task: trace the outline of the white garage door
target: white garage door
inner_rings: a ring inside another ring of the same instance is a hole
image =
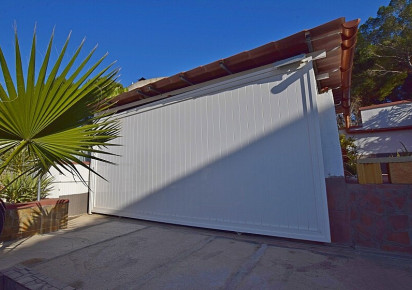
[[[122,115],[122,136],[118,141],[123,145],[110,150],[120,156],[107,158],[118,165],[112,165],[93,162],[92,167],[109,180],[109,182],[92,176],[92,212],[186,225],[284,237],[329,242],[330,238],[318,113],[316,103],[316,91],[312,63],[308,62],[301,68],[286,71],[267,67],[167,99],[132,110]]]

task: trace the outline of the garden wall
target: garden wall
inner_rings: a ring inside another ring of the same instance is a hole
[[[71,217],[80,215],[85,214],[88,212],[88,200],[89,196],[87,191],[86,193],[78,194],[62,195],[58,198],[62,199],[66,199],[69,200],[68,216]]]
[[[331,238],[333,243],[349,245],[356,247],[363,247],[398,253],[404,253],[412,255],[412,185],[378,184],[380,185],[370,184],[363,185],[355,183],[346,183],[344,178],[327,178],[326,182],[329,212],[331,233]]]
[[[5,241],[18,239],[38,234],[42,234],[59,230],[60,229],[67,228],[68,216],[68,211],[69,201],[66,199],[47,199],[39,201],[15,204],[6,204],[6,215],[4,229],[0,236],[0,241]]]

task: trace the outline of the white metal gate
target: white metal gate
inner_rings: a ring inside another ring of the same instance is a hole
[[[267,67],[222,81],[129,111],[122,116],[121,146],[114,148],[112,152],[121,155],[108,158],[118,165],[111,165],[93,162],[92,167],[109,180],[105,181],[95,176],[91,178],[93,192],[91,204],[93,212],[186,225],[318,241],[330,241],[329,225],[318,115],[316,100],[316,85],[311,61],[300,67],[280,69]]]

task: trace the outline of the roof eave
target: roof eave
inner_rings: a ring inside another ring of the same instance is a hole
[[[122,94],[115,98],[116,106],[120,106],[141,100],[148,99],[161,96],[168,97],[170,92],[207,82],[216,79],[262,66],[303,53],[307,53],[311,50],[326,50],[327,58],[314,62],[318,74],[328,74],[329,78],[319,82],[319,90],[332,89],[336,103],[341,104],[345,116],[349,116],[350,108],[350,94],[351,76],[359,19],[345,22],[345,18],[339,18],[311,29],[299,32],[287,37],[241,53],[183,72],[162,79]],[[308,44],[308,34],[311,38]]]

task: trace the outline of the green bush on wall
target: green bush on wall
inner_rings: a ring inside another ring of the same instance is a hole
[[[345,134],[340,134],[340,143],[341,147],[344,166],[345,175],[348,176],[352,176],[357,174],[356,163],[357,165],[358,154],[357,147],[354,142],[354,140],[352,137],[346,138]]]
[[[17,154],[8,167],[0,176],[0,198],[8,202],[13,203],[29,202],[37,200],[38,186],[38,181],[39,177],[32,174],[25,173],[30,169],[34,162],[33,160],[33,156],[28,153],[28,150],[23,150],[18,154]],[[53,177],[46,175],[42,175],[40,183],[40,197],[45,199],[52,189]],[[0,163],[11,154],[7,152],[0,160]]]
[[[17,174],[13,173],[7,172],[0,177],[0,184],[10,184],[0,192],[0,197],[8,202],[13,203],[17,203],[28,202],[37,200],[38,182],[38,177],[34,177],[31,175],[23,175],[19,179]],[[41,176],[41,193],[40,195],[41,199],[46,198],[49,193],[52,189],[52,177],[48,176]]]

